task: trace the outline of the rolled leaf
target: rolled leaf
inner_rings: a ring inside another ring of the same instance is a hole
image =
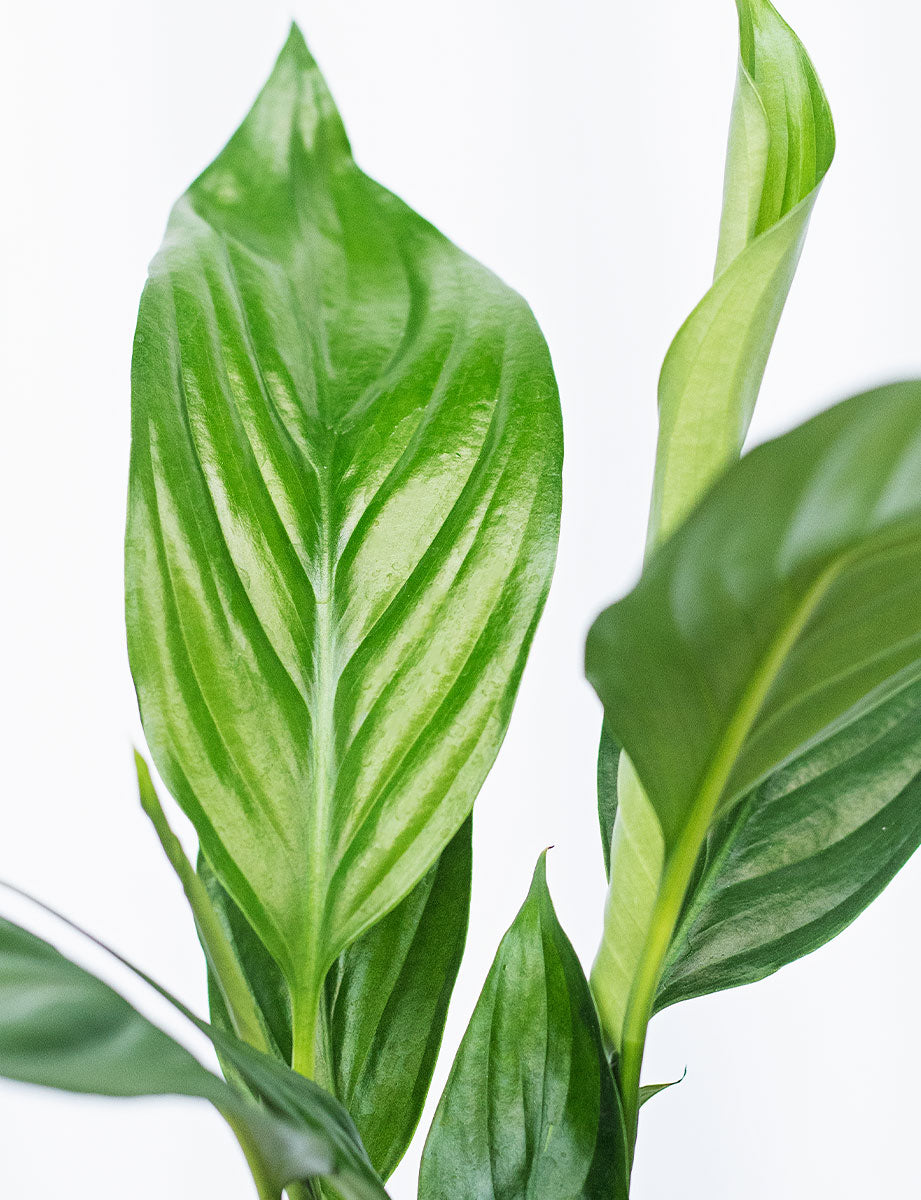
[[[800,41],[767,0],[738,0],[740,52],[728,147],[722,216],[714,284],[687,319],[669,348],[660,376],[658,396],[660,426],[649,531],[650,546],[670,534],[713,479],[738,456],[751,419],[773,338],[798,263],[814,201],[834,154],[835,142],[831,113],[814,68]]]
[[[169,1094],[206,1098],[229,1120],[268,1195],[279,1195],[285,1184],[327,1177],[345,1200],[386,1200],[386,1195],[365,1157],[346,1113],[316,1086],[288,1071],[294,1082],[287,1092],[278,1080],[266,1087],[263,1062],[276,1066],[231,1035],[215,1034],[214,1039],[256,1086],[265,1104],[257,1105],[201,1065],[193,1055],[138,1012],[112,988],[60,954],[53,946],[11,922],[0,919],[0,1076],[67,1091],[121,1097]],[[211,1037],[210,1029],[174,1000],[175,1006]]]
[[[709,833],[703,874],[692,888],[672,944],[656,1000],[656,1008],[762,978],[824,944],[846,927],[883,889],[921,843],[921,682],[912,673],[890,693],[892,685],[873,697],[758,787]]]
[[[748,428],[771,345],[800,254],[815,198],[835,150],[831,113],[813,67],[801,43],[767,0],[737,0],[740,40],[737,82],[728,142],[723,206],[714,284],[677,333],[663,364],[658,390],[659,432],[646,553],[672,532],[719,474],[738,458]],[[604,932],[594,974],[603,980],[604,1025],[613,1049],[618,1044],[630,991],[652,920],[664,862],[663,832],[629,761],[626,757],[618,769],[622,779],[620,811],[605,858],[615,860],[605,911]],[[607,795],[611,786],[600,779]]]
[[[328,976],[324,997],[325,1059],[318,1064],[318,1076],[350,1111],[375,1170],[386,1180],[404,1154],[418,1124],[431,1081],[465,941],[469,911],[471,860],[471,823],[468,819],[436,864],[397,907],[344,951]],[[241,961],[280,1058],[288,1063],[291,1053],[290,1000],[282,974],[203,859],[198,866]],[[222,1029],[231,1029],[220,991],[209,975],[212,1020]]]
[[[546,884],[544,856],[540,858],[526,902],[504,937],[460,1047],[424,1149],[420,1178],[420,1200],[625,1200],[628,1188],[626,1139],[617,1091],[602,1046],[596,1013],[580,964],[556,917]]]
[[[141,301],[132,372],[132,445],[126,561],[129,652],[146,735],[160,774],[195,826],[210,865],[280,968],[293,996],[294,1062],[309,1073],[314,1067],[318,1010],[325,976],[341,951],[407,895],[463,824],[504,735],[525,656],[549,585],[559,520],[561,439],[558,399],[547,347],[523,300],[356,167],[333,100],[298,31],[294,29],[264,90],[225,149],[176,205]]]

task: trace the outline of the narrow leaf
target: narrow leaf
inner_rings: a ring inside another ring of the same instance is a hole
[[[559,520],[561,439],[557,393],[545,341],[523,300],[357,168],[332,99],[296,28],[259,99],[228,145],[177,204],[142,298],[133,361],[131,470],[126,560],[129,651],[147,740],[161,776],[196,826],[206,858],[282,971],[293,997],[294,1061],[309,1073],[315,1062],[317,1015],[325,976],[341,951],[409,893],[464,822],[501,743],[529,643],[549,585]]]
[[[344,951],[328,976],[324,999],[326,1060],[318,1064],[318,1074],[351,1113],[374,1167],[384,1179],[391,1174],[411,1141],[425,1103],[464,946],[469,910],[471,859],[471,823],[468,819],[436,864],[397,907]],[[203,859],[198,867],[237,952],[274,1042],[276,1053],[287,1063],[291,1053],[290,1001],[281,973]],[[209,987],[213,1021],[223,1030],[230,1027],[222,997],[212,980]]]
[[[650,546],[672,531],[713,479],[738,456],[751,419],[773,338],[797,265],[818,190],[834,154],[835,143],[831,112],[813,67],[800,41],[767,0],[737,0],[740,29],[740,57],[728,146],[723,210],[714,284],[675,336],[662,367],[658,395],[660,425],[649,532]]]
[[[385,1194],[365,1158],[345,1113],[319,1089],[298,1077],[300,1105],[277,1103],[277,1095],[261,1090],[270,1107],[257,1106],[201,1065],[192,1054],[140,1014],[112,988],[60,954],[54,947],[26,930],[0,918],[0,1074],[11,1079],[69,1091],[121,1097],[167,1094],[201,1097],[215,1105],[234,1127],[250,1160],[279,1196],[284,1184],[328,1177],[347,1200],[384,1200]],[[251,1062],[264,1058],[233,1037],[217,1034],[223,1052],[238,1057],[243,1068],[253,1075]],[[212,1033],[203,1022],[194,1021],[205,1033]],[[185,1007],[173,1001],[177,1008],[192,1019]]]
[[[547,887],[542,855],[527,900],[503,940],[459,1050],[424,1149],[420,1179],[420,1200],[614,1200],[624,1200],[627,1194],[627,1157],[625,1133],[614,1081],[604,1055],[594,1006],[580,964],[556,917]]]
[[[891,694],[877,695],[787,765],[775,772],[712,830],[707,841],[705,872],[691,891],[670,952],[656,1002],[658,1010],[681,1000],[757,980],[824,944],[848,925],[883,889],[921,843],[921,682],[911,675]]]

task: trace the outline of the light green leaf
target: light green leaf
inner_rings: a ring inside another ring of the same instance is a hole
[[[728,146],[723,208],[714,284],[675,336],[662,367],[658,395],[660,425],[649,532],[650,546],[675,529],[711,481],[738,456],[751,419],[773,338],[796,269],[817,192],[833,157],[835,142],[831,113],[812,64],[794,33],[767,0],[737,0],[740,28],[740,57]]]
[[[834,152],[834,134],[830,111],[813,67],[797,37],[766,0],[737,0],[740,40],[738,75],[728,143],[723,207],[714,284],[678,332],[668,352],[659,381],[659,435],[646,554],[672,532],[712,482],[737,458],[747,431],[771,345],[800,254],[813,204]],[[628,758],[618,767],[622,780],[620,810],[605,856],[613,883],[606,901],[604,933],[596,970],[604,980],[604,1026],[613,1050],[618,1046],[628,998],[653,915],[664,858],[661,828]]]
[[[579,961],[558,922],[546,884],[544,855],[540,858],[528,898],[502,942],[457,1055],[423,1152],[419,1200],[625,1200],[628,1188],[626,1138],[616,1088],[603,1051],[595,1009]]]
[[[558,399],[546,345],[525,302],[357,168],[324,81],[295,28],[255,106],[226,147],[175,207],[141,302],[133,363],[132,448],[126,562],[129,651],[147,739],[161,775],[195,825],[208,860],[284,974],[293,998],[294,1062],[312,1072],[319,999],[327,971],[344,948],[399,902],[432,865],[463,823],[502,740],[530,640],[549,585],[559,520],[561,439]]]
[[[259,1106],[202,1066],[192,1054],[140,1014],[112,988],[60,954],[53,946],[9,921],[0,919],[0,1075],[15,1080],[68,1091],[120,1097],[169,1094],[206,1098],[222,1112],[235,1131],[266,1197],[279,1196],[284,1185],[325,1176],[346,1200],[386,1200],[386,1195],[365,1157],[346,1113],[317,1087],[291,1072],[290,1095],[277,1080],[270,1088],[263,1079],[264,1063],[276,1066],[232,1036],[213,1032],[158,986],[152,985],[228,1054],[253,1083],[266,1104]]]
[[[799,428],[751,452],[719,481],[693,514],[652,557],[633,593],[601,614],[588,635],[586,671],[602,699],[612,735],[622,742],[659,820],[666,848],[661,880],[626,1009],[622,1032],[626,1088],[635,1083],[645,1032],[664,962],[710,826],[781,764],[793,758],[875,689],[921,664],[921,382],[885,387],[847,400]],[[605,1020],[608,977],[600,957],[593,972],[593,986]]]
[[[463,952],[469,909],[472,822],[468,819],[434,866],[398,906],[345,950],[328,975],[324,998],[324,1059],[318,1065],[318,1077],[350,1111],[375,1170],[387,1179],[408,1147],[421,1115],[442,1038],[448,1006]],[[202,857],[199,869],[252,986],[278,1056],[288,1063],[291,1052],[290,999],[281,973]],[[231,1028],[220,991],[209,976],[212,1019],[221,1029]]]
[[[921,843],[921,684],[913,671],[894,690],[890,684],[785,766],[773,774],[709,832],[703,874],[691,890],[670,950],[656,1001],[657,1010],[686,999],[757,980],[824,944],[848,925],[881,891]]]

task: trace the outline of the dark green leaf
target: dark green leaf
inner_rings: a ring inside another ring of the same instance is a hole
[[[603,701],[613,735],[621,738],[660,820],[668,846],[675,847],[693,815],[723,809],[882,682],[921,658],[921,382],[886,387],[847,400],[788,434],[753,451],[723,477],[691,517],[653,557],[634,592],[599,616],[588,635],[587,672]]]
[[[129,652],[147,738],[160,773],[195,825],[208,860],[285,976],[293,997],[294,1063],[313,1068],[317,1014],[326,973],[343,949],[407,895],[462,825],[502,740],[525,657],[548,588],[558,532],[561,453],[559,401],[546,345],[524,301],[356,167],[332,99],[298,32],[294,29],[265,88],[227,147],[176,205],[141,302],[133,364],[132,449],[126,561]]]
[[[616,1088],[604,1054],[594,1006],[578,959],[557,920],[547,887],[542,855],[527,900],[503,940],[458,1053],[425,1146],[420,1177],[420,1200],[621,1200],[627,1196],[626,1138]]]
[[[327,1061],[320,1064],[323,1080],[351,1113],[373,1165],[385,1179],[391,1174],[411,1141],[427,1095],[464,946],[469,908],[471,860],[471,820],[466,821],[435,865],[404,901],[342,953],[327,979],[325,1010]],[[291,1050],[290,1006],[283,976],[202,857],[198,868],[239,956],[280,1056],[288,1062]],[[213,1021],[222,1029],[231,1028],[219,991],[212,982],[209,988]]]
[[[610,857],[611,841],[617,810],[617,776],[621,748],[603,725],[599,744],[597,770],[597,793],[599,824],[606,874],[610,876]]]
[[[167,1094],[201,1097],[211,1101],[231,1122],[252,1164],[279,1194],[284,1184],[321,1176],[329,1178],[347,1200],[385,1200],[386,1195],[364,1155],[346,1113],[317,1087],[287,1071],[294,1081],[285,1093],[277,1080],[271,1089],[262,1085],[262,1073],[276,1065],[231,1036],[211,1030],[160,988],[156,989],[215,1041],[253,1083],[269,1107],[258,1106],[202,1066],[188,1051],[145,1018],[112,988],[66,958],[44,940],[0,918],[0,1074],[11,1079],[70,1091],[122,1097]]]
[[[921,843],[921,681],[910,678],[892,694],[877,697],[753,791],[741,805],[715,827],[708,838],[706,871],[691,892],[673,943],[657,998],[657,1007],[759,979],[831,940],[875,898]]]
[[[441,1042],[451,995],[463,955],[469,913],[472,859],[472,821],[468,819],[436,864],[399,906],[345,950],[327,979],[328,1024],[335,1093],[353,1116],[372,1162],[384,1179],[390,1175],[407,1148],[421,1116]]]
[[[630,998],[639,1022],[652,1003],[674,928],[695,875],[709,828],[781,764],[798,754],[876,688],[921,662],[921,382],[888,386],[847,400],[783,437],[754,450],[726,473],[685,523],[654,553],[633,593],[598,617],[588,637],[586,669],[605,705],[606,721],[629,755],[664,837],[664,861],[650,877],[656,891],[654,910],[644,909],[641,945],[655,947],[641,971],[643,992]],[[598,955],[592,982],[612,1044],[616,1047],[623,1018],[623,983],[618,963]],[[618,914],[610,896],[605,925]]]

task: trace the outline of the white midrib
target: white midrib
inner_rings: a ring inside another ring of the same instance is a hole
[[[319,866],[328,862],[336,775],[334,708],[338,680],[336,642],[337,634],[333,602],[335,571],[330,499],[325,475],[319,490],[322,556],[317,584],[314,673],[312,710],[314,716],[311,741],[314,791],[309,798],[309,819],[307,832],[308,860],[304,870],[310,885],[305,889],[302,927],[307,938],[296,959],[297,979],[292,988],[292,1068],[312,1078],[316,1068],[316,1042],[325,965],[322,959],[325,940],[326,876]]]

